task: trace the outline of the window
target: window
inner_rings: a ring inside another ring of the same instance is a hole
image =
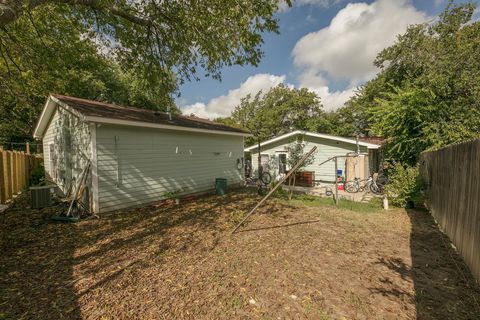
[[[282,153],[278,155],[278,160],[279,174],[283,174],[286,173],[287,167],[286,169],[287,161],[287,155],[284,153]]]

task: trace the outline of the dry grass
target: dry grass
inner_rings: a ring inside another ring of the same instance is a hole
[[[222,198],[213,196],[175,206],[160,205],[102,215],[101,219],[85,220],[75,224],[53,224],[47,218],[52,212],[26,209],[26,199],[21,200],[1,218],[2,252],[0,259],[0,318],[25,319],[133,319],[185,318],[222,319],[227,318],[368,319],[473,319],[480,311],[473,300],[480,301],[480,292],[460,259],[450,247],[444,245],[445,238],[434,226],[431,217],[424,212],[399,210],[358,212],[305,201],[286,202],[272,199],[238,234],[230,235],[232,227],[258,199],[254,194],[238,192]],[[459,265],[467,280],[459,274],[455,263]]]

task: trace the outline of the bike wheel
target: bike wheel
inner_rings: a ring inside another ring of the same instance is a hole
[[[266,185],[270,184],[271,180],[272,182],[272,177],[270,173],[266,172],[264,172],[261,177],[261,181]]]
[[[344,187],[346,191],[350,193],[354,193],[358,192],[358,187],[355,182],[356,181],[349,181],[345,183]]]
[[[373,183],[370,186],[370,191],[375,194],[377,195],[381,195],[383,192],[383,188],[380,188],[377,184]]]

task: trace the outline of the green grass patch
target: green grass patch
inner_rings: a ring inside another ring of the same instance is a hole
[[[358,202],[353,201],[344,199],[339,199],[339,203],[337,207],[333,198],[325,198],[309,195],[302,194],[298,194],[294,193],[291,200],[289,201],[287,196],[283,194],[275,195],[277,198],[287,202],[294,205],[302,205],[312,207],[329,207],[353,211],[358,212],[362,212],[366,213],[377,212],[383,209],[382,208],[381,199],[375,198],[368,203]]]

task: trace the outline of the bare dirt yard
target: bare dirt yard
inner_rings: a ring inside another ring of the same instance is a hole
[[[27,210],[28,199],[21,198],[0,217],[1,239],[0,270],[0,319],[257,319],[480,319],[480,290],[447,238],[438,230],[429,214],[423,211],[396,209],[385,212],[372,206],[337,209],[323,200],[271,200],[238,233],[231,235],[232,226],[260,199],[256,195],[244,192],[234,192],[225,197],[210,196],[178,205],[155,205],[132,210],[105,214],[99,219],[83,220],[74,224],[49,222],[50,210]]]

